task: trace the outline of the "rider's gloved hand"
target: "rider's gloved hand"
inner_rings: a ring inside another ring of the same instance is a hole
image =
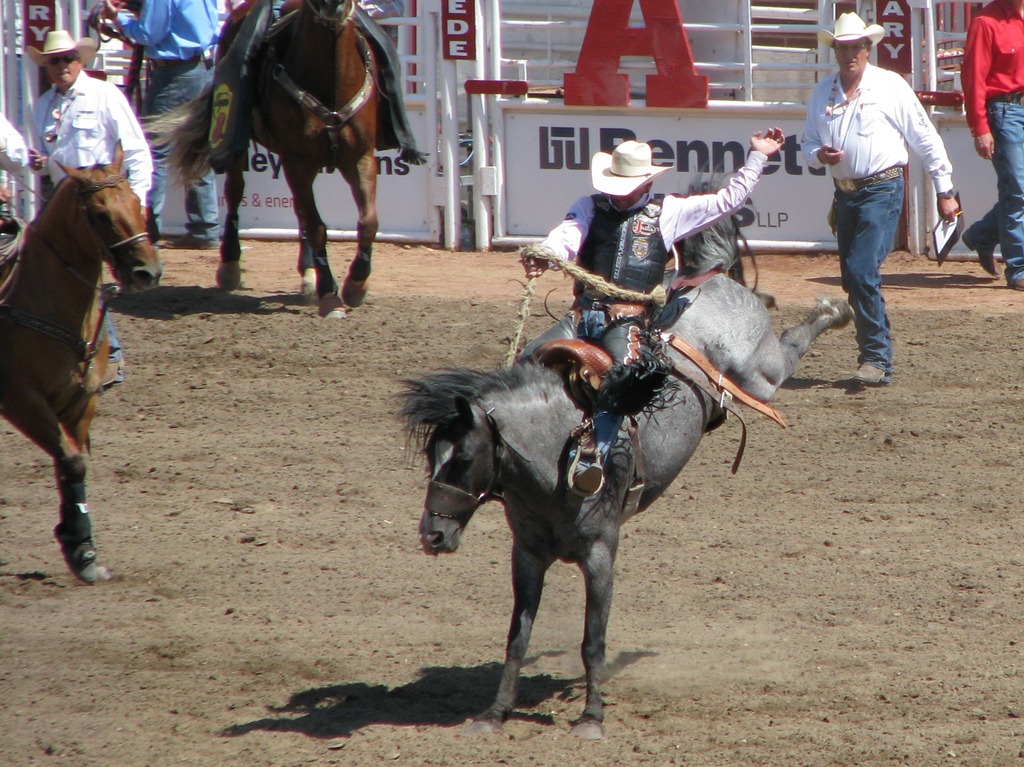
[[[551,265],[552,261],[557,260],[555,253],[548,248],[537,244],[532,244],[524,247],[520,250],[520,258],[524,268],[527,278],[533,278],[541,276]]]

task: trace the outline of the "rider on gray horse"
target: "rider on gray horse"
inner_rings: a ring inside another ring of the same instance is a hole
[[[525,348],[519,359],[527,359],[546,341],[577,338],[597,343],[623,366],[635,365],[643,356],[639,331],[649,323],[648,305],[616,298],[614,287],[643,295],[662,284],[674,243],[721,220],[743,206],[769,159],[785,142],[781,130],[774,127],[765,134],[753,133],[746,162],[721,190],[711,194],[688,195],[651,195],[652,180],[669,167],[653,165],[650,145],[630,140],[620,143],[612,153],[598,152],[591,160],[592,183],[598,193],[578,199],[564,219],[541,243],[524,248],[521,255],[527,277],[537,277],[550,267],[557,268],[559,260],[573,261],[606,281],[614,290],[600,292],[577,281],[574,304],[569,314]],[[571,490],[584,498],[599,492],[604,482],[604,465],[621,426],[623,413],[603,401],[599,391],[593,419],[593,443],[575,450],[568,473]],[[731,264],[711,261],[700,265],[697,271],[674,264],[684,284],[696,284],[706,277],[727,270]]]

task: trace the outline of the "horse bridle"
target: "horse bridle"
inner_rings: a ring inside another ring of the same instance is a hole
[[[14,323],[46,335],[67,345],[79,354],[84,362],[90,363],[98,351],[98,339],[103,326],[108,308],[108,301],[120,292],[117,286],[100,287],[88,280],[62,258],[58,250],[37,230],[36,235],[49,249],[60,264],[73,276],[89,288],[97,292],[100,298],[100,316],[90,341],[86,342],[80,334],[50,320],[0,303],[0,315],[7,318]],[[149,237],[148,232],[135,234],[109,245],[99,239],[95,224],[81,199],[102,189],[116,187],[127,179],[123,174],[113,174],[103,179],[93,182],[78,189],[76,193],[81,211],[93,225],[90,230],[94,240],[115,257],[117,250],[128,247]]]
[[[364,80],[358,91],[340,109],[330,110],[310,92],[300,87],[287,72],[283,64],[276,60],[276,53],[272,45],[267,48],[267,56],[273,60],[270,67],[271,76],[285,92],[304,109],[309,111],[322,121],[331,144],[331,155],[332,161],[337,157],[342,129],[369,100],[374,90],[374,80],[372,70],[372,54],[361,33],[357,31],[357,42],[364,66]],[[315,22],[332,30],[338,32],[354,18],[356,4],[353,0],[349,5],[349,11],[340,18],[329,18],[321,12],[320,8],[307,2],[310,8]]]
[[[489,500],[505,501],[501,494],[499,481],[505,445],[490,409],[485,414],[491,433],[493,445],[491,459],[491,478],[486,489],[479,493],[474,494],[462,488],[437,480],[430,480],[429,485],[430,491],[439,491],[443,497],[447,496],[450,505],[466,507],[452,512],[443,512],[427,508],[428,516],[455,520],[462,524],[472,516],[479,507]]]

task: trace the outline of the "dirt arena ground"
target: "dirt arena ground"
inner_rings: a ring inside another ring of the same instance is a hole
[[[394,416],[399,380],[451,365],[495,368],[504,358],[521,292],[514,254],[453,253],[424,247],[379,245],[370,299],[345,321],[325,322],[295,296],[294,243],[247,243],[246,290],[228,296],[214,288],[215,253],[168,252],[163,287],[117,300],[116,313],[129,364],[127,381],[104,396],[93,430],[90,497],[101,555],[114,577],[88,588],[67,573],[51,534],[57,506],[50,463],[25,438],[0,422],[0,765],[91,767],[406,765],[813,767],[829,765],[1012,765],[1024,758],[1024,532],[1021,437],[1024,432],[1024,297],[985,277],[977,266],[892,255],[885,284],[897,348],[896,382],[886,389],[858,390],[846,384],[857,357],[851,328],[824,336],[774,402],[792,422],[787,431],[751,414],[747,453],[737,476],[728,472],[740,435],[734,422],[710,434],[671,492],[624,529],[608,643],[606,741],[581,742],[568,732],[581,707],[582,586],[576,568],[559,564],[550,573],[516,713],[499,736],[460,738],[461,723],[488,705],[496,687],[510,610],[509,534],[497,503],[479,510],[457,554],[436,560],[421,554],[416,534],[426,479]],[[760,283],[778,297],[777,329],[796,322],[819,295],[840,294],[834,257],[760,256]],[[568,302],[569,284],[550,273],[539,284],[555,314]],[[352,247],[338,242],[330,250],[341,273]],[[549,323],[535,315],[531,335]]]

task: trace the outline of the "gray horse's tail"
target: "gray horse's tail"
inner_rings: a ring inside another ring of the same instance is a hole
[[[158,147],[170,147],[169,164],[185,186],[204,177],[210,170],[210,155],[209,134],[212,109],[212,90],[208,89],[194,99],[166,113],[145,119],[145,126],[151,145]]]

